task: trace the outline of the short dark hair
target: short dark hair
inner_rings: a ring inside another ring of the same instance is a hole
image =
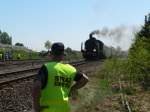
[[[51,48],[51,51],[52,55],[57,56],[64,55],[64,44],[60,42],[57,42],[53,44]]]

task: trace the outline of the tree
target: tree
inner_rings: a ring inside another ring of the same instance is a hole
[[[65,51],[68,53],[72,53],[72,49],[69,47],[67,47]]]
[[[148,20],[146,15],[145,19],[145,23],[141,30],[142,31],[140,31],[135,35],[135,39],[134,42],[129,50],[128,60],[130,64],[130,72],[133,77],[133,79],[138,79],[136,78],[144,79],[144,81],[142,80],[140,81],[142,81],[148,86],[150,86],[150,75],[149,76],[150,72],[150,43],[149,45],[150,41],[150,16],[149,14],[149,18]],[[145,81],[147,80],[149,80],[149,81]]]
[[[47,50],[48,48],[48,52],[49,51],[51,47],[51,43],[48,39],[45,43],[45,45],[44,45]]]
[[[10,44],[11,46],[11,42],[12,38],[8,35],[9,34],[5,32],[1,32],[0,37],[0,43],[5,44]]]
[[[23,43],[19,43],[19,42],[14,45],[16,46],[24,46],[24,44]]]

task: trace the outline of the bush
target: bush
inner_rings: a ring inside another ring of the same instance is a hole
[[[134,42],[131,47],[129,51],[128,59],[130,75],[131,75],[133,80],[136,81],[140,81],[138,82],[142,83],[144,82],[147,87],[150,86],[150,20],[145,20],[145,24],[142,28],[141,31],[140,31],[135,35],[135,39]]]
[[[112,81],[116,81],[117,80],[118,82],[119,77],[122,77],[122,79],[125,73],[126,75],[126,70],[128,62],[127,64],[127,60],[114,58],[109,59],[105,60],[103,67],[101,71],[103,73],[101,77],[106,79],[112,82]]]

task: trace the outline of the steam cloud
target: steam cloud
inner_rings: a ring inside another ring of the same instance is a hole
[[[124,49],[128,49],[132,42],[133,38],[135,34],[135,33],[139,31],[140,27],[136,26],[127,26],[121,25],[123,26],[120,26],[113,28],[104,27],[100,30],[95,30],[92,32],[90,33],[93,34],[102,39],[102,40],[105,39],[110,40],[113,45],[111,46],[119,46],[123,49],[126,50]],[[105,42],[104,43],[105,45]]]

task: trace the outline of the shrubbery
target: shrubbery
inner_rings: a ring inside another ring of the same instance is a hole
[[[104,78],[112,82],[118,80],[118,78],[125,74],[126,70],[125,70],[127,65],[127,61],[122,59],[113,58],[105,60],[103,67],[101,70],[102,75],[101,73],[101,78]]]
[[[101,77],[107,79],[112,82],[114,81],[118,81],[119,78],[121,78],[126,81],[129,81],[131,86],[135,83],[137,83],[142,84],[145,89],[147,89],[150,85],[150,16],[148,21],[147,19],[145,22],[145,24],[142,28],[141,31],[140,31],[135,35],[135,39],[130,49],[129,50],[128,58],[126,59],[120,59],[114,58],[106,60],[104,63],[103,69],[101,71]]]
[[[145,18],[145,24],[142,28],[141,31],[140,31],[135,35],[135,39],[134,42],[131,47],[129,51],[128,60],[130,68],[130,71],[131,73],[137,80],[138,81],[143,84],[146,89],[149,85],[150,87],[150,17],[149,17],[148,21],[146,16]]]

